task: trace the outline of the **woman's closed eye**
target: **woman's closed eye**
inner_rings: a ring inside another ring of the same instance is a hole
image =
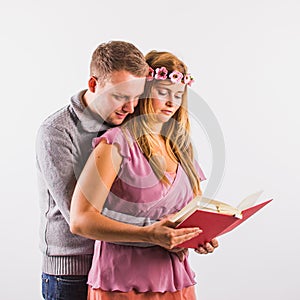
[[[159,95],[162,96],[168,96],[169,95],[169,91],[165,89],[159,89],[157,90]]]
[[[175,96],[175,99],[180,100],[182,100],[183,94],[179,93],[181,94],[175,94],[174,98]]]

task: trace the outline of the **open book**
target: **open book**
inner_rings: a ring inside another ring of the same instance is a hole
[[[216,237],[224,234],[230,231],[242,223],[267,204],[273,200],[271,199],[254,206],[254,204],[262,193],[262,191],[247,196],[236,208],[226,203],[200,196],[195,197],[195,198],[176,214],[169,219],[176,224],[176,228],[198,227],[204,231],[196,237],[179,245],[179,247],[190,248],[196,248],[200,245],[202,245]]]

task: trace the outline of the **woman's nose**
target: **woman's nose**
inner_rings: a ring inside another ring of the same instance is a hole
[[[173,106],[175,102],[175,97],[170,95],[168,98],[167,102],[165,103],[169,106]]]

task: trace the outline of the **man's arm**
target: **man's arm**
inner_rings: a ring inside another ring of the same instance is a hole
[[[36,142],[36,155],[38,167],[43,180],[58,208],[67,222],[69,224],[70,214],[70,204],[72,195],[75,187],[76,181],[74,173],[74,164],[72,144],[70,136],[65,132],[51,126],[46,126],[42,125],[38,132]]]

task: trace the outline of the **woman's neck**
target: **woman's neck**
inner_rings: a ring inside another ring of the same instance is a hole
[[[150,126],[151,129],[151,133],[154,135],[161,135],[161,134],[163,123],[155,123]]]

